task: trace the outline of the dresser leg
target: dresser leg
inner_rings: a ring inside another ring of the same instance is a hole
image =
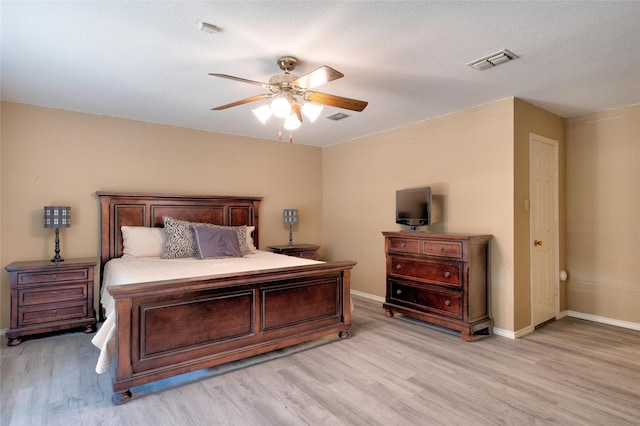
[[[386,309],[385,312],[385,316],[388,317],[394,317],[394,312],[388,309]]]
[[[339,338],[343,339],[347,339],[351,337],[351,332],[347,330],[348,331],[342,331],[338,333]]]
[[[83,331],[85,334],[89,334],[94,332],[95,330],[95,325],[87,325]]]
[[[131,390],[127,390],[122,392],[117,392],[112,395],[112,403],[116,405],[121,405],[126,403],[130,401],[132,395],[130,391]]]
[[[473,334],[469,334],[462,332],[460,336],[461,340],[467,342],[472,342],[474,341],[474,337]]]
[[[19,345],[23,342],[22,341],[20,338],[8,338],[7,346],[11,347]]]

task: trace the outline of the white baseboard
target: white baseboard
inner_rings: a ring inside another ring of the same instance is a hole
[[[385,302],[385,298],[371,294],[355,290],[351,290],[351,294],[357,296],[361,297],[378,302],[382,303]]]
[[[567,313],[568,316],[580,319],[592,321],[596,322],[640,331],[640,323],[633,322],[620,320],[615,319],[596,315],[578,312],[569,310]]]

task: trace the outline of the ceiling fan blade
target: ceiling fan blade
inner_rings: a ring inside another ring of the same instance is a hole
[[[216,107],[211,109],[212,110],[222,110],[233,107],[260,100],[274,96],[271,94],[261,94],[231,103]]]
[[[269,89],[273,86],[271,84],[265,83],[233,76],[227,75],[225,74],[209,73],[210,76],[213,76],[228,79],[246,83],[260,86],[267,89]]]
[[[355,111],[363,111],[368,104],[368,102],[349,98],[341,97],[324,93],[316,92],[307,92],[303,97],[309,101],[321,104]]]
[[[292,104],[292,109],[296,115],[300,123],[304,122],[303,121],[302,116],[301,109],[300,105],[296,102],[295,102],[293,103]]]
[[[297,86],[302,88],[307,89],[313,88],[337,79],[344,77],[344,75],[338,71],[330,67],[326,66],[323,66],[307,74],[300,77],[292,82],[291,85]]]

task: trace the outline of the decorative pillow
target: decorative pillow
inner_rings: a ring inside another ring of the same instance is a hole
[[[161,256],[164,259],[169,259],[193,257],[197,254],[197,248],[192,233],[191,227],[192,223],[185,221],[177,220],[167,216],[163,216],[165,243],[163,252]]]
[[[122,226],[123,246],[123,254],[127,256],[144,257],[161,257],[165,244],[164,230],[162,228],[138,226]]]
[[[206,224],[194,224],[197,225],[201,225],[223,229],[227,229],[234,230],[237,234],[239,245],[240,250],[243,256],[252,253],[255,249],[252,250],[248,242],[250,235],[247,231],[248,227],[244,225],[238,226],[227,226],[217,225],[205,223]]]
[[[239,246],[238,236],[235,230],[215,227],[191,225],[191,228],[194,234],[196,241],[198,256],[201,259],[212,258],[235,257],[242,257]]]
[[[199,257],[198,249],[195,237],[193,234],[192,226],[203,226],[234,230],[236,232],[240,251],[243,256],[251,253],[256,250],[252,238],[249,245],[250,234],[247,230],[248,227],[244,225],[238,226],[225,226],[206,223],[197,223],[178,220],[167,216],[163,216],[164,226],[165,246],[161,257],[165,259],[192,257]],[[251,232],[256,229],[254,226],[249,228],[253,228]]]
[[[257,250],[256,246],[255,245],[253,237],[253,233],[255,230],[255,226],[247,226],[246,229],[246,238],[248,249],[252,252]]]

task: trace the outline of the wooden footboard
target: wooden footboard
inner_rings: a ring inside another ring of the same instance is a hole
[[[342,338],[349,338],[351,328],[350,305],[350,272],[356,262],[336,262],[233,275],[115,286],[110,291],[115,300],[117,317],[117,367],[112,401],[118,405],[131,399],[131,387],[275,350],[336,333]]]

